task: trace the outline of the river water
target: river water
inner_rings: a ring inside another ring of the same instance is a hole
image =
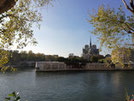
[[[12,73],[6,72],[5,74],[1,73],[0,76],[0,96],[1,100],[0,101],[4,101],[4,97],[8,95],[10,93],[14,91],[18,91],[20,94],[22,101],[28,100],[29,101],[124,101],[125,92],[125,88],[127,88],[130,93],[134,93],[134,72],[132,71],[107,71],[77,72],[51,72],[47,73],[43,72],[37,73],[33,70],[22,70],[24,71],[19,71]]]

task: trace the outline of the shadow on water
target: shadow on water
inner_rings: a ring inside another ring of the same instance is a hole
[[[94,74],[98,74],[102,73],[108,75],[106,76],[110,76],[112,74],[119,73],[123,73],[125,75],[126,73],[126,75],[130,73],[130,74],[134,73],[134,71],[58,71],[52,72],[54,71],[49,71],[47,72],[35,72],[36,74],[36,76],[40,76],[51,75],[51,76],[56,75],[73,75],[87,73]]]
[[[125,96],[125,88],[127,88],[129,93],[133,93],[134,89],[134,85],[133,87],[134,82],[133,77],[134,79],[134,71],[72,71],[52,72],[37,72],[36,73],[34,69],[31,69],[27,70],[20,70],[16,72],[10,73],[12,72],[8,72],[5,74],[1,74],[0,72],[0,85],[1,83],[0,90],[0,97],[4,97],[8,94],[15,90],[20,92],[22,96],[22,98],[26,99],[29,101],[99,101],[123,101]]]
[[[53,76],[58,75],[62,75],[60,76],[65,75],[74,75],[82,73],[86,73],[83,71],[58,71],[54,72],[36,72],[36,76],[41,76],[50,75],[52,76],[55,75]]]
[[[108,101],[112,101],[114,100],[110,98],[118,99],[115,101],[121,101],[121,98],[123,101],[123,97],[125,93],[125,88],[130,87],[132,87],[132,85],[127,85],[127,76],[129,79],[129,75],[133,76],[132,72],[126,71],[128,72],[120,71],[72,71],[67,72],[63,71],[65,72],[36,72],[36,80],[39,81],[40,81],[49,88],[52,88],[50,90],[54,93],[53,89],[54,90],[58,91],[57,92],[55,95],[55,97],[56,97],[61,94],[65,96],[56,99],[60,100],[64,98],[63,97],[67,98],[63,100],[68,101],[66,100],[72,101],[83,101],[81,100],[87,101],[91,100],[96,101],[96,97],[101,101],[110,100]],[[58,87],[60,89],[53,88],[54,87]],[[53,101],[54,99],[52,98],[51,100]],[[70,97],[68,96],[69,94],[70,96]],[[132,89],[134,90],[133,87]],[[41,80],[45,80],[43,81]],[[64,89],[64,93],[63,91]],[[53,85],[54,84],[56,85]],[[60,91],[62,92],[59,92]]]

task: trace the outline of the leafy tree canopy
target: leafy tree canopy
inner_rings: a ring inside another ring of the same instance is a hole
[[[49,3],[54,0],[16,0],[16,5],[9,10],[1,14],[0,15],[0,50],[1,48],[0,56],[1,54],[0,61],[0,66],[1,68],[3,63],[4,64],[8,62],[7,56],[8,54],[8,52],[3,50],[11,49],[13,46],[17,48],[22,48],[29,44],[30,43],[35,44],[37,43],[34,37],[33,38],[33,34],[32,25],[35,23],[38,27],[39,25],[40,20],[41,22],[41,17],[40,10],[39,8],[49,4]],[[6,62],[3,62],[4,61]]]
[[[103,7],[105,6],[101,6],[98,8],[98,12],[97,12],[89,17],[92,19],[89,20],[90,24],[92,24],[95,29],[94,29],[92,33],[98,36],[101,41],[101,45],[105,45],[109,48],[111,48],[120,47],[122,44],[122,42],[126,43],[123,45],[129,44],[127,43],[131,41],[125,41],[131,39],[132,35],[133,34],[129,34],[132,33],[129,28],[130,27],[134,28],[134,15],[128,16],[127,17],[125,13],[122,9],[122,8],[121,6],[117,12],[116,12],[113,7],[113,9],[108,7],[108,8]]]
[[[90,17],[88,21],[92,26],[93,24],[94,30],[91,32],[99,38],[101,42],[101,46],[103,46],[103,45],[110,49],[116,49],[118,48],[132,46],[134,42],[134,4],[133,2],[134,0],[130,0],[130,6],[127,4],[125,0],[122,0],[122,1],[129,12],[130,10],[131,15],[127,15],[125,11],[123,9],[121,5],[118,10],[113,9],[115,8],[111,8],[108,6],[106,7],[103,5],[98,8],[98,11],[94,11],[94,12],[91,16],[89,13],[89,17]]]

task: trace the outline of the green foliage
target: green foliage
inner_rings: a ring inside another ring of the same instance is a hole
[[[39,22],[41,21],[41,15],[39,11],[40,10],[39,7],[41,7],[47,4],[53,0],[17,0],[17,2],[15,6],[6,12],[0,14],[0,32],[1,33],[0,38],[2,40],[0,40],[2,44],[1,43],[0,48],[7,48],[11,47],[15,42],[16,48],[21,48],[25,47],[28,43],[31,43],[36,44],[35,38],[33,38],[33,30],[31,29],[33,24],[35,23],[36,24],[39,26]]]
[[[98,9],[98,12],[94,12],[94,14],[92,15],[90,15],[89,23],[93,25],[94,29],[92,32],[94,34],[98,36],[98,37],[101,41],[101,46],[105,45],[106,47],[114,49],[113,48],[121,47],[120,46],[129,44],[132,42],[127,40],[130,40],[132,38],[131,34],[128,34],[129,30],[128,26],[129,27],[131,26],[133,29],[134,27],[134,19],[133,21],[134,15],[128,16],[127,17],[125,13],[122,9],[122,7],[120,7],[116,12],[115,9],[109,8],[110,7],[105,8],[104,6],[100,6]]]
[[[4,66],[3,64],[7,64],[9,61],[8,57],[9,55],[8,51],[0,49],[0,68],[2,72],[6,71],[8,68],[8,66]]]
[[[93,25],[94,29],[93,29],[92,33],[97,36],[101,43],[101,47],[104,46],[105,46],[109,49],[114,50],[118,50],[123,47],[127,47],[125,48],[131,47],[132,43],[133,45],[134,35],[134,14],[130,15],[126,15],[126,12],[122,9],[122,5],[118,10],[113,9],[115,8],[111,8],[108,6],[106,7],[103,5],[98,8],[98,11],[94,11],[94,12],[91,16],[89,13],[89,18],[88,22],[92,25]]]
[[[133,51],[131,48],[127,48],[123,47],[122,48],[118,48],[113,50],[112,53],[112,61],[115,63],[120,63],[122,66],[123,68],[125,63],[131,64],[130,63],[130,61],[133,61],[131,56],[133,56],[134,49]]]
[[[104,64],[105,63],[107,67],[111,67],[112,63],[113,65],[111,58],[110,57],[106,57],[104,60]]]
[[[15,92],[11,92],[13,93],[7,95],[9,96],[5,98],[5,101],[20,101],[20,97],[18,91],[17,93]]]
[[[24,51],[18,52],[20,51],[9,51],[10,55],[9,57],[9,61],[7,65],[13,66],[12,65],[16,66],[21,64],[21,66],[27,65],[27,62],[30,61],[34,62],[37,61],[55,61],[64,62],[68,65],[75,65],[74,67],[79,67],[77,66],[76,65],[84,65],[90,61],[88,61],[80,57],[76,56],[66,58],[64,57],[60,57],[57,55],[47,55],[40,53],[34,53],[31,51],[28,52]],[[101,59],[103,56],[100,56]]]
[[[125,99],[126,97],[125,101],[130,101],[130,95],[129,97],[128,93],[126,89]]]
[[[99,62],[100,63],[104,63],[104,59],[99,59],[98,63]]]
[[[14,65],[20,62],[27,61],[46,61],[44,60],[48,58],[43,54],[39,53],[36,54],[31,51],[28,52],[24,51],[18,52],[20,51],[9,51],[10,55],[9,56],[9,63],[7,64]]]
[[[38,44],[33,36],[33,32],[32,28],[33,24],[35,24],[39,27],[40,24],[38,23],[41,21],[41,17],[40,10],[39,8],[49,4],[52,0],[16,0],[16,5],[12,8],[6,12],[0,14],[0,48],[0,67],[3,67],[3,64],[6,64],[8,61],[8,53],[4,50],[10,49],[14,47],[15,48],[22,48],[26,46],[30,43],[36,45],[34,44]]]
[[[91,56],[90,59],[91,62],[96,63],[98,62],[98,56]]]

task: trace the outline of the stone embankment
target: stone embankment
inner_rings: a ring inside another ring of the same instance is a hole
[[[107,67],[106,64],[102,63],[88,63],[85,65],[80,67],[80,68],[69,65],[67,65],[63,62],[49,62],[43,61],[45,62],[36,62],[36,67],[35,65],[36,71],[103,71],[101,70],[106,71],[110,71],[123,70],[134,70],[134,69],[133,69],[134,65],[132,66],[130,67],[132,68],[127,68],[121,69],[123,68],[112,66],[114,67]]]

